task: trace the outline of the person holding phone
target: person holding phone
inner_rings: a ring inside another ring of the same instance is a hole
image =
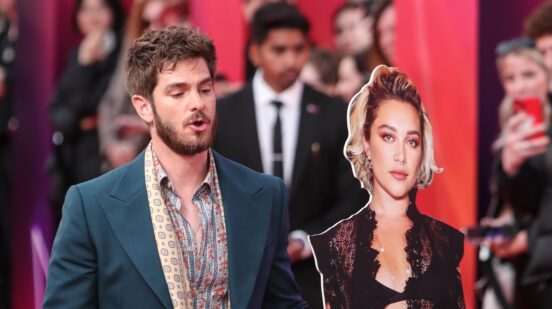
[[[549,124],[551,118],[549,91],[550,76],[542,56],[533,46],[531,41],[524,39],[517,39],[499,44],[496,51],[499,76],[505,92],[505,97],[499,109],[499,120],[501,127],[501,133],[494,146],[498,153],[498,162],[494,178],[497,198],[503,206],[497,211],[498,215],[495,219],[484,218],[481,224],[494,226],[505,225],[515,225],[519,231],[510,238],[501,237],[489,239],[488,244],[491,250],[497,256],[513,263],[515,271],[515,288],[513,300],[514,307],[552,308],[552,226],[551,222],[552,212],[552,151],[550,141],[552,131]]]
[[[59,221],[61,205],[66,191],[70,185],[88,180],[100,175],[100,163],[99,144],[97,126],[97,112],[100,100],[109,85],[116,62],[120,44],[119,34],[123,24],[124,15],[118,0],[76,0],[73,15],[73,22],[76,30],[82,35],[82,39],[78,46],[72,50],[68,57],[67,64],[52,96],[49,108],[49,119],[54,131],[52,138],[55,147],[49,169],[53,180],[51,203]]]

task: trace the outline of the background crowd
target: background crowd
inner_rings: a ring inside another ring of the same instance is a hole
[[[277,0],[243,0],[241,10],[248,29],[246,42],[243,47],[244,77],[242,82],[228,77],[228,72],[218,71],[215,80],[215,89],[219,102],[220,133],[215,142],[215,150],[254,169],[282,177],[290,190],[291,231],[289,251],[294,271],[306,299],[314,309],[321,303],[319,282],[305,234],[319,233],[336,221],[354,212],[368,200],[367,194],[361,191],[342,155],[346,134],[345,112],[347,103],[369,79],[372,71],[378,64],[397,65],[396,10],[391,0],[343,0],[331,16],[332,46],[319,46],[313,41],[300,42],[270,59],[272,52],[262,48],[272,41],[257,35],[270,29],[255,12]],[[501,129],[491,129],[496,139],[493,145],[495,163],[489,172],[492,202],[488,212],[486,200],[479,206],[483,225],[514,225],[518,232],[512,239],[495,239],[480,246],[489,255],[481,260],[480,300],[483,308],[533,308],[537,302],[545,308],[552,308],[552,235],[552,226],[545,220],[552,216],[550,181],[552,166],[549,125],[552,66],[552,4],[545,4],[527,18],[525,28],[517,31],[523,38],[504,42],[496,48],[497,79],[502,84],[504,97],[498,110],[492,110]],[[72,50],[67,54],[47,108],[51,152],[43,167],[49,178],[48,199],[54,230],[60,218],[64,196],[69,186],[91,179],[131,161],[141,152],[149,140],[147,127],[135,113],[124,85],[124,55],[132,41],[148,30],[175,25],[196,26],[190,16],[192,2],[185,0],[75,0],[71,20],[58,21],[66,27],[73,27],[79,38]],[[10,211],[13,200],[11,185],[14,177],[11,143],[19,125],[12,108],[14,45],[19,34],[15,0],[0,0],[0,307],[10,308],[10,276],[18,276],[10,261],[12,243]],[[265,89],[259,83],[259,71],[285,81],[283,88],[264,92],[287,103],[301,105],[295,112],[271,108],[266,114],[301,124],[289,128],[282,142],[294,149],[289,162],[284,162],[280,174],[275,167],[263,164],[273,156],[263,144],[263,128],[254,126],[263,120],[250,106],[261,104],[251,89]],[[514,113],[514,101],[527,98],[538,98],[545,115],[545,126],[528,130],[522,124],[530,122],[529,116]],[[318,21],[290,15],[291,28],[301,29],[308,37],[310,27]],[[303,96],[293,94],[294,85],[304,84]],[[543,138],[527,140],[536,132],[544,133]],[[253,135],[248,141],[247,134],[258,130],[259,136]],[[292,42],[294,37],[285,37],[286,42]]]

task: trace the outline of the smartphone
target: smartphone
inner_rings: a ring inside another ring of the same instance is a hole
[[[528,115],[533,118],[533,122],[528,124],[529,127],[537,125],[543,122],[543,110],[541,101],[537,98],[524,98],[526,99],[514,100],[514,112],[516,113],[520,111],[524,111]],[[544,132],[540,132],[528,137],[531,139],[545,136],[544,135]]]
[[[517,233],[517,229],[511,225],[506,225],[504,226],[493,227],[487,226],[477,226],[469,227],[465,229],[465,234],[468,241],[475,242],[479,242],[485,239],[493,238],[494,237],[511,238]]]

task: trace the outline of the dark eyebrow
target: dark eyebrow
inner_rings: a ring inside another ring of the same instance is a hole
[[[385,128],[395,132],[397,131],[396,128],[393,127],[385,124],[381,125],[377,128],[379,129],[381,129]]]
[[[392,126],[384,124],[379,126],[378,125],[378,129],[386,129],[390,130],[394,132],[397,132],[397,129]],[[414,130],[409,130],[411,131],[407,131],[407,135],[417,135],[419,138],[421,135],[418,131]]]
[[[173,83],[168,85],[165,87],[165,91],[169,91],[176,88],[186,88],[190,86],[190,84],[189,83],[181,82],[176,82],[178,83]],[[210,83],[212,82],[212,78],[210,76],[201,80],[198,84],[198,85],[202,85],[206,83]]]

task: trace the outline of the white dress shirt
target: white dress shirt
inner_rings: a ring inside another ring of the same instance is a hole
[[[299,130],[299,125],[301,109],[301,102],[303,91],[303,83],[298,80],[292,85],[281,93],[277,93],[266,82],[263,77],[263,71],[259,68],[255,74],[252,83],[256,117],[256,122],[263,169],[264,173],[273,175],[273,132],[276,119],[276,108],[271,102],[276,100],[284,103],[280,109],[280,116],[282,128],[282,146],[284,181],[289,188],[291,184],[296,147]]]

